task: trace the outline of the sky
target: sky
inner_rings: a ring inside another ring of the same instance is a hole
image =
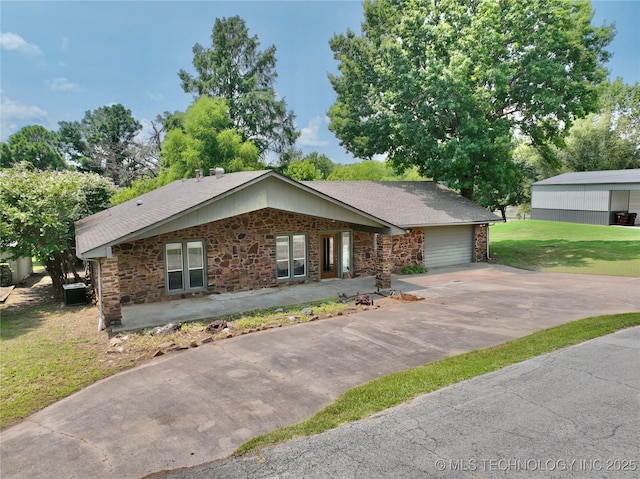
[[[358,161],[341,147],[337,138],[329,131],[326,113],[335,100],[335,94],[326,75],[337,73],[337,65],[328,44],[333,35],[346,32],[348,27],[358,33],[363,19],[362,1],[356,0],[151,1],[0,1],[0,142],[24,126],[38,124],[50,130],[58,130],[58,121],[80,121],[88,110],[119,103],[131,110],[134,117],[146,127],[161,112],[185,111],[193,100],[192,94],[183,93],[177,71],[184,69],[194,75],[192,46],[197,43],[210,48],[210,38],[215,19],[237,15],[244,19],[250,35],[257,35],[263,49],[276,45],[276,91],[296,116],[296,126],[302,132],[296,146],[306,154],[316,150],[340,164]],[[611,80],[620,76],[627,85],[640,81],[640,0],[592,0],[595,13],[593,24],[598,26],[615,22],[617,34],[608,49],[614,55],[608,65]]]

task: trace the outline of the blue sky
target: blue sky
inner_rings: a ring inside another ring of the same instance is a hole
[[[296,115],[297,127],[303,131],[297,146],[305,152],[318,151],[341,163],[354,162],[354,158],[338,145],[338,141],[328,129],[326,113],[336,99],[326,75],[338,71],[327,41],[336,33],[343,33],[349,28],[358,32],[363,18],[361,0],[315,1],[311,0],[199,1],[1,1],[0,6],[1,55],[0,60],[0,140],[4,141],[23,126],[38,123],[51,130],[57,130],[59,121],[81,120],[85,111],[120,102],[144,125],[164,111],[185,110],[194,98],[182,91],[177,74],[180,68],[192,72],[192,47],[197,42],[208,48],[215,18],[239,15],[245,20],[250,34],[258,36],[263,49],[273,44],[277,49],[277,92]],[[627,83],[640,82],[640,0],[599,0],[592,3],[596,12],[594,25],[616,22],[617,36],[608,49],[615,54],[608,65],[612,78],[621,77]]]

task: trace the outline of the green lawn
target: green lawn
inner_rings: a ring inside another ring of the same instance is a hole
[[[513,220],[506,223],[496,224],[490,227],[490,255],[493,262],[521,268],[540,271],[640,277],[640,228],[590,225],[571,223],[531,220],[521,221]]]

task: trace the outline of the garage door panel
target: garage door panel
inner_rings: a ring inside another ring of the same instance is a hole
[[[467,226],[433,227],[425,228],[425,265],[427,268],[441,266],[469,263],[473,261],[473,225]]]

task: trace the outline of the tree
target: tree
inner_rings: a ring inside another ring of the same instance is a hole
[[[56,296],[61,297],[69,273],[74,273],[75,281],[79,280],[73,267],[74,257],[74,221],[109,207],[109,199],[115,190],[113,183],[108,179],[95,174],[87,174],[69,171],[36,171],[23,164],[1,171],[0,176],[3,186],[0,190],[0,249],[11,251],[13,258],[24,257],[34,257],[45,266],[47,273],[51,276]]]
[[[567,138],[565,148],[558,153],[569,171],[587,171],[610,170],[633,168],[640,168],[640,145],[632,142],[630,138],[623,138],[615,127],[615,122],[610,111],[599,114],[592,114],[583,119],[577,120],[572,127]]]
[[[5,168],[21,163],[26,162],[30,163],[34,168],[43,170],[46,169],[63,170],[68,168],[61,152],[60,136],[55,132],[52,132],[39,125],[31,125],[23,128],[9,137],[7,143],[2,144],[2,153],[0,159],[0,167]]]
[[[283,174],[297,181],[311,181],[323,179],[323,173],[309,160],[297,159],[290,163],[283,172]]]
[[[581,117],[597,108],[597,84],[607,76],[602,64],[609,58],[605,48],[612,38],[612,27],[591,27],[592,10],[588,2],[547,1],[441,0],[437,2],[417,0],[367,0],[364,5],[365,18],[360,37],[351,31],[333,37],[330,46],[339,65],[340,75],[329,77],[338,98],[329,111],[330,126],[348,151],[361,158],[371,158],[376,154],[386,154],[389,161],[400,171],[415,164],[422,175],[441,181],[471,200],[479,187],[503,190],[504,185],[496,184],[513,161],[511,150],[513,133],[529,138],[536,145],[558,142],[576,117]]]
[[[144,176],[146,172],[141,161],[135,154],[135,139],[142,128],[141,124],[133,117],[131,111],[120,104],[101,107],[92,111],[87,111],[83,119],[79,122],[59,122],[59,131],[63,144],[64,151],[68,156],[69,160],[77,164],[80,171],[97,173],[111,178],[116,185],[129,185],[133,179]]]
[[[225,101],[204,96],[196,100],[179,119],[177,123],[182,125],[168,131],[163,144],[160,183],[165,184],[173,180],[193,176],[196,169],[207,171],[212,168],[221,167],[230,172],[263,168],[267,166],[259,160],[258,151],[252,142],[243,140],[231,121]]]
[[[278,101],[274,86],[277,75],[275,71],[276,57],[276,49],[274,45],[263,51],[259,50],[260,43],[257,36],[249,36],[248,30],[243,19],[235,16],[230,18],[216,19],[211,36],[212,45],[210,49],[195,43],[193,50],[196,76],[192,76],[184,70],[180,70],[179,75],[184,91],[201,96],[219,97],[226,99],[233,124],[242,134],[244,140],[251,140],[257,147],[262,158],[269,150],[280,155],[293,145],[299,135],[294,126],[294,114],[287,110],[284,99]]]
[[[571,128],[564,147],[557,153],[570,171],[589,171],[640,168],[640,84],[625,85],[621,79],[617,79],[612,83],[607,82],[602,85],[599,111],[575,122]]]
[[[361,181],[365,180],[376,181],[388,181],[411,180],[416,181],[422,179],[413,168],[407,170],[401,174],[397,174],[391,166],[387,162],[371,161],[365,161],[349,164],[337,164],[330,174],[326,179],[332,181]]]
[[[323,179],[328,177],[334,169],[336,165],[333,162],[328,156],[316,152],[312,152],[304,156],[303,160],[311,162],[321,173]]]

